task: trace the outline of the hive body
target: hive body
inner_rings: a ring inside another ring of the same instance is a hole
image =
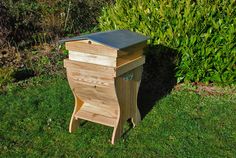
[[[122,49],[113,48],[94,41],[88,40],[70,41],[66,42],[66,49],[69,50],[69,59],[64,59],[64,65],[67,71],[67,76],[70,87],[74,95],[75,103],[74,111],[71,118],[69,129],[70,132],[75,131],[79,125],[79,121],[82,119],[109,126],[114,128],[111,142],[114,143],[122,134],[124,122],[131,118],[134,126],[140,121],[140,113],[137,106],[137,99],[138,91],[141,80],[143,65],[145,62],[145,58],[143,55],[143,50],[146,45],[146,42],[140,42],[129,47]]]

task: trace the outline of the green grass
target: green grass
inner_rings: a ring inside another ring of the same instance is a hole
[[[235,94],[231,94],[220,96],[202,96],[193,92],[189,92],[184,90],[178,91],[174,91],[169,95],[158,101],[150,112],[146,116],[136,128],[130,130],[125,137],[119,140],[114,146],[109,143],[112,132],[112,128],[89,122],[83,122],[83,125],[75,133],[71,134],[68,131],[68,125],[73,109],[73,97],[66,80],[60,77],[56,77],[51,79],[46,79],[35,85],[24,88],[17,87],[13,88],[5,94],[0,95],[0,157],[101,157],[138,157],[142,158],[149,157],[236,157],[236,114],[236,98]]]

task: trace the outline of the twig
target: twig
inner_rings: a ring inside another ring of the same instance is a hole
[[[69,1],[68,10],[67,8],[67,13],[65,21],[64,30],[66,29],[67,23],[69,16],[70,9],[71,3],[71,1]]]

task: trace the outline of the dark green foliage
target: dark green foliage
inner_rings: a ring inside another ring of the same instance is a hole
[[[35,75],[48,74],[53,73],[63,67],[62,64],[62,60],[67,57],[56,50],[52,51],[53,48],[57,49],[54,43],[58,43],[58,39],[68,35],[79,35],[84,32],[91,31],[92,29],[96,30],[97,21],[96,19],[100,14],[102,6],[112,2],[114,0],[85,0],[81,1],[75,0],[1,0],[0,3],[0,89],[8,83],[18,80],[13,78],[11,74],[17,73],[23,69],[29,69],[34,71]],[[51,48],[48,49],[49,43]],[[40,46],[38,47],[32,47],[34,46]]]
[[[140,158],[173,157],[235,157],[236,153],[236,137],[235,133],[236,129],[236,119],[235,110],[236,106],[235,99],[235,95],[205,96],[201,96],[195,93],[186,91],[174,91],[166,97],[160,100],[146,116],[136,128],[130,130],[125,137],[126,139],[121,138],[114,146],[109,143],[112,133],[112,128],[89,122],[82,122],[82,126],[75,133],[71,134],[68,131],[69,121],[74,108],[73,96],[66,80],[59,77],[51,78],[34,78],[27,84],[28,88],[10,86],[7,94],[0,95],[0,153],[1,157],[79,157],[83,158],[94,157],[118,157]]]
[[[30,55],[26,58],[29,60],[25,61],[25,67],[34,71],[34,74],[37,76],[45,74],[50,75],[54,74],[63,70],[63,59],[67,58],[67,55],[62,52],[63,51],[58,50],[57,46],[54,46],[54,48],[48,45],[45,45],[41,48],[37,48],[28,53]]]
[[[236,79],[236,4],[235,0],[217,0],[213,1],[201,0],[148,0],[117,0],[115,5],[107,7],[103,9],[103,15],[99,18],[101,30],[120,29],[127,29],[145,34],[151,37],[149,44],[152,45],[158,45],[160,44],[175,50],[179,52],[180,58],[177,67],[177,75],[178,81],[196,81],[221,83],[228,84],[235,83]]]
[[[100,13],[100,8],[107,3],[111,3],[113,0],[104,0],[100,1],[96,0],[89,0],[84,1],[72,0],[50,0],[46,1],[38,0],[3,0],[0,4],[0,9],[1,13],[0,18],[1,20],[1,16],[8,18],[3,18],[0,22],[0,28],[5,25],[7,22],[7,29],[9,29],[4,32],[8,32],[7,40],[17,44],[17,46],[24,46],[28,44],[39,44],[47,42],[52,40],[58,36],[60,37],[66,34],[71,33],[79,34],[86,31],[90,30],[96,26],[97,22],[96,18]]]

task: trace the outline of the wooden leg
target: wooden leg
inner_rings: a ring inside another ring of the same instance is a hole
[[[116,140],[120,138],[122,136],[123,132],[123,128],[124,124],[123,121],[119,121],[119,123],[117,125],[116,127],[115,125],[112,136],[112,140],[111,143],[114,144]]]
[[[133,125],[134,126],[136,126],[141,120],[141,118],[139,110],[137,104],[137,100],[138,92],[140,84],[140,77],[141,79],[140,72],[142,67],[138,69],[137,70],[137,75],[135,70],[134,74],[134,80],[126,80],[121,77],[116,78],[116,91],[117,97],[119,104],[119,123],[114,128],[112,138],[112,144],[114,144],[116,140],[122,136],[123,132],[123,127],[128,118],[129,119],[130,117]]]
[[[133,104],[134,108],[134,111],[132,113],[131,120],[133,124],[133,128],[134,127],[141,121],[141,117],[137,104],[138,92],[140,85],[140,81],[136,82],[134,82],[135,86],[134,84],[134,88],[133,92],[135,93],[134,96],[134,106]]]
[[[75,116],[75,115],[79,110],[83,104],[83,100],[82,102],[73,92],[75,99],[75,105],[73,113],[70,121],[69,128],[69,132],[71,133],[75,131],[78,127],[79,125],[80,119],[76,119]]]
[[[131,119],[133,126],[134,128],[141,120],[141,116],[139,111],[137,107],[136,109],[136,112],[134,114]]]
[[[76,118],[72,115],[70,122],[69,129],[70,134],[71,133],[75,131],[76,131],[76,130],[79,126],[80,119],[74,119]]]

